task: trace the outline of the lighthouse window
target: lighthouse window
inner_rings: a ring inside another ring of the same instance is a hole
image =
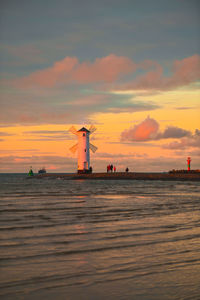
[[[86,148],[85,151],[86,153]]]
[[[85,136],[85,133],[83,133],[83,136]]]

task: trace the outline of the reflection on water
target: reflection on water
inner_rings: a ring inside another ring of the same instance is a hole
[[[0,175],[0,192],[1,196],[0,207],[0,232],[1,236],[0,245],[1,272],[0,279],[0,295],[2,299],[136,299],[199,299],[200,293],[200,182],[182,182],[114,181],[93,181],[37,180],[26,180],[23,175]]]

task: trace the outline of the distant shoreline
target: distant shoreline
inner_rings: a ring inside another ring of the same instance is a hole
[[[102,173],[82,174],[78,174],[76,173],[72,174],[56,173],[36,174],[32,176],[26,178],[48,179],[47,178],[51,179],[58,178],[56,179],[75,180],[87,179],[94,180],[173,180],[194,181],[200,181],[200,173],[153,173],[131,172],[125,173],[127,172],[118,172],[114,173]]]

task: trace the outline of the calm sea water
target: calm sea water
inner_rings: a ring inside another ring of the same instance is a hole
[[[173,300],[200,299],[200,182],[126,181],[82,180],[78,181],[53,179],[26,179],[26,175],[20,174],[0,174],[0,181],[0,282],[0,299],[92,299],[146,299]]]

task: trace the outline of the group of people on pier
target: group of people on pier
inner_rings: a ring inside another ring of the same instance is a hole
[[[115,172],[116,172],[116,166],[113,166],[112,164],[108,164],[110,165],[107,165],[107,173],[112,172],[110,173]]]
[[[113,166],[112,164],[108,164],[110,165],[107,165],[107,173],[111,173],[114,172],[115,174],[116,170],[116,166]],[[127,167],[125,170],[126,174],[127,173],[129,172],[129,168]]]

